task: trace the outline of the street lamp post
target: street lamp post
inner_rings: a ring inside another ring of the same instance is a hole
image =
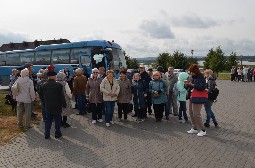
[[[193,58],[193,54],[194,50],[192,48],[191,53]]]
[[[239,55],[241,56],[240,62],[241,60],[241,68],[242,66],[242,59],[243,55]]]

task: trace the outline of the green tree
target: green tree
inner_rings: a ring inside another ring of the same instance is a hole
[[[126,56],[126,59],[127,69],[135,69],[139,67],[139,62],[134,58],[132,58],[128,56]]]
[[[238,64],[238,62],[236,52],[232,52],[227,58],[226,65],[226,69],[224,70],[230,71],[231,70],[232,66],[237,66]]]
[[[170,62],[169,62],[171,66],[177,69],[186,69],[187,65],[187,57],[181,52],[177,50],[171,55],[170,60]]]
[[[188,69],[189,68],[191,64],[198,64],[198,62],[197,58],[191,57],[187,57],[187,64],[186,69]]]
[[[161,66],[165,69],[163,70],[167,70],[170,65],[169,61],[170,59],[170,54],[168,53],[160,53],[156,59],[154,64],[153,65],[154,69],[155,68],[159,66]]]
[[[214,50],[213,48],[209,50],[209,52],[206,57],[205,59],[204,66],[205,69],[212,69],[215,73],[216,71],[217,75],[218,77],[218,73],[224,70],[225,68],[225,61],[224,54],[220,46],[219,46]]]

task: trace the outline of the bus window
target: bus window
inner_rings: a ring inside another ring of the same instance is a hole
[[[89,47],[87,48],[76,48],[71,50],[71,59],[70,57],[71,62],[69,63],[74,64],[78,64],[79,62],[79,57],[82,53],[83,54],[91,55],[91,48]]]
[[[14,53],[12,54],[7,54],[6,57],[6,65],[20,65],[20,61],[19,54]]]
[[[0,55],[0,64],[1,66],[6,65],[6,55],[4,54],[5,55]]]
[[[53,64],[67,64],[69,63],[69,59],[70,51],[69,49],[64,49],[60,50],[54,50],[52,53],[52,60]]]
[[[49,51],[38,51],[37,53],[36,51],[35,63],[33,64],[38,65],[47,65],[51,64],[50,60],[51,52]]]
[[[30,63],[34,64],[34,52],[30,52],[26,53],[21,53],[20,55],[20,59],[21,65],[25,65],[26,63]]]
[[[81,63],[82,67],[90,67],[91,59],[91,57],[89,56],[83,56],[79,57],[81,58]]]

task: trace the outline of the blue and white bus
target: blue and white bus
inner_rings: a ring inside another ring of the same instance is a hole
[[[17,68],[24,66],[27,62],[33,64],[33,68],[35,73],[36,73],[43,67],[53,64],[56,72],[67,67],[72,71],[74,68],[81,67],[86,69],[88,74],[91,74],[92,67],[93,68],[105,67],[106,70],[111,69],[115,70],[121,67],[126,67],[126,62],[123,50],[117,43],[103,40],[95,40],[91,41],[87,41],[68,43],[63,44],[43,45],[39,46],[35,49],[21,50],[17,50],[4,52],[0,52],[0,85],[8,85],[9,81],[9,77],[11,73],[12,69]]]

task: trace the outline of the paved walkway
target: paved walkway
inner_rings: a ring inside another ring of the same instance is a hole
[[[135,167],[158,168],[169,168],[173,167],[180,168],[185,167],[200,168],[209,168],[213,167],[218,168],[224,167],[225,168],[255,168],[255,106],[254,102],[255,96],[255,83],[241,83],[226,81],[218,81],[218,87],[220,90],[220,96],[218,101],[213,107],[216,116],[221,127],[217,128],[212,127],[207,130],[208,135],[204,137],[198,137],[195,135],[190,135],[185,132],[191,128],[190,123],[177,123],[177,118],[172,116],[169,121],[164,121],[161,123],[156,123],[153,117],[149,117],[147,121],[143,123],[136,123],[130,116],[128,122],[117,123],[107,129],[103,123],[95,125],[91,124],[91,115],[81,116],[71,115],[69,120],[72,127],[62,130],[64,136],[58,140],[52,137],[50,140],[45,140],[43,136],[43,123],[36,125],[31,129],[0,148],[0,167],[10,168],[15,167],[27,168],[32,167],[43,167],[47,168],[56,167],[66,168],[79,167],[92,167],[131,168]]]

